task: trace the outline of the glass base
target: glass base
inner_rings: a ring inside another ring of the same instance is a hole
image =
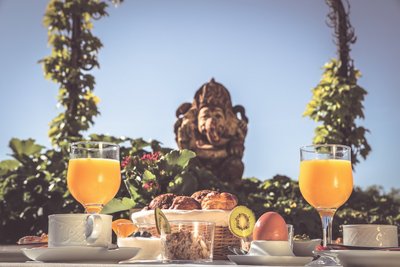
[[[327,255],[322,252],[313,252],[317,257],[316,259],[304,266],[343,266],[338,258],[332,255]]]

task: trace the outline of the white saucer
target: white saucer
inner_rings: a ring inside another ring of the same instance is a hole
[[[22,249],[22,252],[29,258],[34,261],[53,262],[112,262],[114,263],[132,258],[137,254],[140,248],[136,248],[132,247],[126,248],[110,249],[98,247],[53,247],[49,248],[45,247],[40,247],[38,248]]]
[[[229,260],[239,265],[256,265],[279,266],[303,266],[308,263],[312,261],[313,257],[307,257],[285,256],[272,256],[262,255],[258,256],[244,255],[228,255]]]
[[[398,267],[400,263],[400,251],[387,251],[365,250],[331,250],[329,251],[324,251],[319,255],[324,254],[337,256],[342,264],[346,267],[376,267],[380,266],[391,267]]]

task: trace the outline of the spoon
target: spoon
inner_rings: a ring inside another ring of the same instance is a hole
[[[248,252],[246,250],[240,249],[242,248],[236,247],[228,246],[228,250],[236,255],[246,255]]]

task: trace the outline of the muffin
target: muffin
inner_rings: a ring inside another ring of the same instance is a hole
[[[193,198],[192,197],[184,196],[176,196],[173,201],[172,204],[169,209],[188,210],[201,209],[201,204]]]
[[[166,193],[168,194],[163,194],[156,197],[151,201],[148,207],[148,209],[154,209],[158,208],[163,209],[169,209],[171,206],[173,202],[176,195],[171,193]]]

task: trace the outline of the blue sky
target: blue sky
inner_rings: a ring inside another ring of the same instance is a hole
[[[93,72],[97,83],[94,93],[102,99],[99,106],[102,115],[95,119],[96,124],[88,133],[104,133],[159,140],[167,146],[176,148],[173,130],[176,109],[182,102],[192,102],[195,91],[212,77],[226,86],[230,91],[233,103],[243,105],[250,120],[244,159],[246,177],[270,178],[276,174],[283,174],[297,180],[299,165],[299,147],[312,142],[315,122],[301,116],[311,96],[311,90],[320,80],[324,63],[337,54],[331,37],[333,32],[325,23],[328,8],[324,1],[306,0],[167,0],[126,0],[121,6],[108,8],[110,16],[94,23],[94,32],[104,44],[99,56],[101,68]],[[351,23],[355,28],[358,39],[351,52],[356,66],[364,75],[358,82],[369,92],[364,102],[366,119],[358,122],[372,132],[366,136],[372,148],[371,155],[357,166],[354,174],[355,184],[363,187],[374,184],[382,185],[387,189],[400,186],[400,174],[397,167],[400,148],[400,87],[400,0],[351,0]],[[47,31],[41,24],[47,1],[0,0],[0,159],[6,159],[9,153],[8,142],[12,137],[36,139],[38,143],[51,147],[47,136],[48,124],[59,112],[56,105],[58,85],[44,79],[42,68],[37,61],[51,53],[47,43]]]

